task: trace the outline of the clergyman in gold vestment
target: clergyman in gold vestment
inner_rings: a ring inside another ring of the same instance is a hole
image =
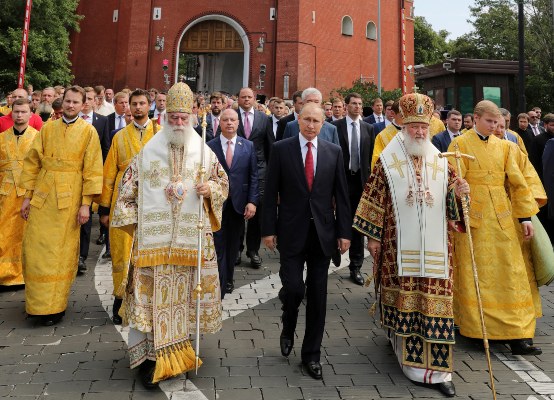
[[[473,161],[465,159],[461,162],[462,176],[469,183],[471,192],[470,222],[486,327],[489,340],[509,340],[513,355],[540,354],[541,350],[532,344],[536,324],[534,303],[514,219],[518,218],[524,240],[530,240],[534,231],[530,218],[538,212],[538,207],[531,190],[518,164],[519,149],[493,135],[500,113],[496,105],[485,99],[477,104],[474,111],[475,127],[457,138],[450,144],[449,151],[454,151],[457,143],[461,152],[476,157]],[[455,318],[462,335],[473,338],[482,338],[480,319],[472,269],[472,264],[467,234],[455,232],[454,237],[455,244],[454,261],[454,288]],[[505,185],[511,195],[509,199]]]
[[[190,341],[190,335],[196,331],[196,304],[193,291],[196,285],[195,275],[198,257],[201,257],[201,279],[203,291],[200,295],[200,308],[199,333],[215,333],[221,328],[221,300],[217,262],[212,233],[220,229],[223,205],[228,195],[228,178],[217,157],[191,127],[193,96],[189,87],[183,83],[177,83],[167,93],[167,123],[142,149],[123,174],[110,226],[123,229],[134,235],[133,253],[122,305],[123,324],[129,326],[129,355],[131,368],[139,367],[140,377],[145,388],[155,388],[158,381],[178,375],[194,368],[196,355]],[[203,205],[205,212],[202,224],[202,249],[198,247],[199,194],[204,196]],[[205,182],[200,184],[198,178],[202,147],[204,152]]]
[[[65,313],[71,286],[77,272],[77,263],[79,252],[80,226],[90,219],[89,209],[93,196],[101,193],[102,183],[102,159],[99,139],[94,127],[78,117],[85,97],[84,89],[74,85],[65,92],[63,100],[63,118],[46,123],[36,137],[24,161],[21,183],[26,190],[25,199],[21,209],[22,217],[28,220],[23,238],[23,272],[26,286],[25,295],[26,310],[29,315],[41,317],[41,322],[48,326],[59,322]]]
[[[157,124],[148,119],[148,112],[150,105],[150,97],[147,91],[139,89],[131,93],[129,98],[130,108],[133,117],[133,121],[115,134],[104,165],[103,184],[102,193],[98,200],[100,219],[101,223],[107,226],[118,196],[118,187],[124,172],[134,157],[154,135],[158,129]],[[109,238],[112,263],[113,292],[114,297],[112,321],[116,324],[121,324],[122,320],[119,311],[121,305],[123,292],[122,283],[127,275],[130,254],[133,237],[123,230],[109,227]],[[124,94],[119,92],[116,96],[116,101],[121,98]]]
[[[21,186],[20,178],[23,166],[23,160],[30,146],[38,132],[28,124],[31,114],[30,106],[27,99],[17,99],[12,105],[12,116],[14,123],[12,127],[0,134],[0,269],[0,285],[7,286],[20,285],[24,284],[22,269],[21,255],[22,241],[25,222],[20,216],[20,211],[26,190]]]

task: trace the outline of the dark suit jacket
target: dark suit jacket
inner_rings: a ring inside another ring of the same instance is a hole
[[[93,112],[93,119],[92,124],[96,130],[99,136],[101,147],[103,162],[106,158],[111,144],[109,127],[108,118]]]
[[[276,141],[282,140],[285,131],[286,125],[290,122],[295,120],[295,117],[294,112],[284,117],[279,120],[278,125],[276,136]]]
[[[276,140],[276,136],[273,132],[273,120],[271,115],[269,116],[268,117],[268,123],[267,136],[265,154],[266,162],[268,164],[271,151],[271,148],[273,144]],[[278,126],[279,124],[280,119],[277,123]]]
[[[550,200],[554,198],[554,139],[552,139],[547,141],[543,154],[542,158],[543,172],[543,183],[549,200],[548,203],[548,219],[554,219],[554,200]]]
[[[363,119],[365,123],[366,122],[372,124],[372,125],[377,123],[377,122],[373,113],[367,117]],[[382,114],[383,118],[385,117],[384,114]]]
[[[260,196],[263,196],[264,187],[263,182],[265,178],[266,168],[266,159],[265,157],[268,125],[268,119],[266,114],[257,110],[254,110],[254,118],[250,136],[247,140],[253,142],[257,157],[258,173]],[[238,136],[245,138],[243,122],[241,113],[239,108],[238,112],[239,118],[239,126],[237,132]]]
[[[231,199],[234,208],[237,213],[243,214],[247,203],[258,204],[258,177],[256,153],[252,142],[240,137],[237,137],[231,168],[228,167],[221,143],[220,137],[218,136],[206,144],[213,150],[228,176],[229,184],[229,192],[228,199]]]
[[[447,152],[449,146],[451,142],[450,134],[449,134],[448,130],[447,130],[435,135],[431,140],[432,144],[441,152]]]
[[[373,126],[360,120],[360,165],[361,177],[360,186],[362,190],[366,183],[371,172],[371,160],[373,152],[375,137]],[[350,161],[350,149],[348,142],[347,120],[344,118],[333,122],[333,125],[337,127],[338,134],[340,145],[342,149],[344,164],[345,173],[350,173],[349,167]]]
[[[336,126],[327,122],[324,122],[319,135],[318,134],[318,138],[335,144],[340,145],[337,131]],[[283,135],[283,139],[298,136],[300,132],[299,124],[297,120],[288,122]]]
[[[372,124],[374,131],[375,136],[377,136],[379,132],[380,132],[385,129],[386,125],[385,121],[381,121],[383,122]],[[364,121],[365,123],[365,120]]]
[[[206,118],[207,122],[206,131],[206,143],[214,139],[213,131],[213,127],[211,125],[211,114],[209,114]],[[203,120],[199,117],[199,123],[196,127],[192,128],[202,137],[202,124]],[[218,125],[218,130],[219,134],[221,132],[219,126]],[[209,119],[207,118],[210,117]]]
[[[534,139],[531,144],[531,148],[528,150],[529,158],[536,170],[541,180],[544,185],[543,172],[543,155],[546,144],[549,140],[553,138],[548,132],[545,131],[539,135],[534,137]]]
[[[298,136],[274,143],[268,170],[262,215],[262,237],[276,234],[280,255],[298,255],[305,246],[312,217],[323,252],[328,258],[336,251],[338,238],[350,239],[352,222],[345,174],[343,164],[342,150],[334,144],[318,139],[316,171],[311,193],[308,189]],[[336,204],[336,211],[333,206],[333,198]]]

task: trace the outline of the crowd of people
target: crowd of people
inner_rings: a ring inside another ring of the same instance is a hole
[[[552,269],[554,223],[554,208],[546,193],[554,194],[554,113],[542,117],[539,107],[517,116],[517,128],[511,131],[511,113],[484,99],[468,115],[455,110],[437,110],[431,98],[413,92],[393,101],[374,100],[366,116],[362,96],[354,92],[326,103],[316,87],[293,93],[292,102],[255,95],[251,88],[243,88],[235,95],[194,93],[181,81],[166,91],[137,89],[117,91],[103,87],[48,87],[41,91],[19,88],[10,93],[0,119],[0,286],[25,285],[25,306],[28,316],[49,327],[63,320],[75,275],[86,273],[93,212],[98,212],[101,229],[97,243],[106,246],[102,258],[111,259],[113,278],[113,323],[128,325],[130,368],[138,367],[143,384],[150,389],[160,381],[195,368],[198,361],[191,338],[194,333],[214,333],[222,328],[221,300],[234,290],[234,270],[244,251],[251,268],[261,268],[260,245],[279,251],[282,311],[281,354],[288,357],[294,347],[299,307],[306,300],[306,328],[301,350],[302,365],[313,379],[322,379],[321,346],[325,323],[329,263],[340,266],[342,254],[349,252],[349,279],[358,285],[374,281],[381,322],[405,375],[413,381],[434,386],[449,398],[456,394],[452,379],[455,329],[468,338],[483,339],[471,260],[477,263],[487,338],[509,343],[513,355],[539,355],[542,350],[533,344],[536,321],[542,314],[538,286],[550,282],[542,269]],[[440,153],[459,151],[475,158],[461,160],[459,170]],[[367,282],[362,273],[366,246],[374,262]],[[462,208],[462,199],[470,201],[469,211]],[[470,227],[475,247],[468,245]],[[463,212],[468,212],[469,226],[465,225]]]

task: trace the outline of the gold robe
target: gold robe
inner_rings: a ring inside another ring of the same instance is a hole
[[[26,191],[21,185],[20,179],[25,155],[29,149],[33,140],[38,132],[33,127],[28,126],[23,134],[19,136],[14,135],[13,127],[0,134],[0,224],[1,228],[0,233],[0,285],[19,285],[24,283],[22,269],[21,255],[22,241],[25,221],[20,215],[20,210]]]
[[[395,137],[399,130],[394,124],[390,124],[378,134],[375,140],[371,163],[371,169],[372,171],[375,165],[380,155],[388,143]]]
[[[118,188],[124,172],[134,157],[153,136],[157,127],[153,123],[149,123],[145,131],[141,134],[134,124],[130,124],[116,133],[112,140],[112,144],[104,164],[102,193],[97,201],[100,206],[110,208],[110,221],[112,220],[114,207],[118,197]],[[110,248],[112,259],[112,274],[114,289],[113,295],[120,297],[123,295],[121,284],[123,280],[127,275],[129,259],[133,238],[129,233],[123,230],[114,228],[110,226],[109,231]]]
[[[80,226],[77,221],[78,211],[81,205],[90,205],[93,196],[101,192],[102,182],[102,157],[98,134],[92,125],[80,118],[68,125],[61,119],[46,123],[34,140],[25,158],[21,178],[22,185],[27,191],[24,197],[31,198],[31,208],[23,238],[23,270],[26,287],[25,293],[27,313],[33,315],[45,315],[59,313],[66,309],[71,285],[76,275],[79,249]]]
[[[442,132],[446,130],[446,128],[443,122],[439,119],[434,116],[432,116],[430,121],[429,130],[429,134],[431,138],[435,135]]]
[[[518,135],[512,131],[509,131],[515,134],[518,139],[518,143],[520,152],[516,152],[518,165],[523,174],[535,200],[540,208],[547,204],[547,196],[545,190],[539,177],[528,157],[523,143]],[[536,318],[542,317],[542,303],[535,273],[535,269],[533,261],[531,246],[531,240],[524,240],[522,230],[518,220],[514,217],[514,224],[518,233],[518,237],[522,250],[522,254],[525,264],[526,270],[534,305]],[[533,223],[541,223],[535,216]],[[507,141],[513,147],[517,144]]]
[[[469,183],[471,192],[470,223],[486,326],[489,338],[502,340],[532,338],[535,331],[535,311],[531,291],[514,218],[530,217],[538,212],[538,208],[525,178],[518,165],[519,149],[492,135],[485,141],[481,140],[473,129],[453,140],[448,151],[454,151],[454,144],[458,143],[460,152],[475,156],[477,160],[471,161],[463,158],[461,163],[462,175]],[[473,277],[472,266],[467,234],[454,232],[454,298],[457,323],[463,336],[475,338],[482,338],[481,326]],[[505,183],[512,196],[511,201],[508,196]]]

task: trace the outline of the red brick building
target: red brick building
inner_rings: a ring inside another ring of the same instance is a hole
[[[256,88],[258,93],[290,98],[294,91],[311,86],[319,88],[326,98],[332,89],[349,85],[356,79],[378,81],[378,11],[378,0],[345,0],[335,1],[307,0],[221,0],[207,5],[201,2],[166,0],[81,0],[77,12],[85,18],[80,22],[81,32],[73,35],[71,59],[76,82],[83,85],[102,84],[116,89],[142,87],[169,88],[182,74],[193,89],[205,91],[221,90],[233,92],[244,86]],[[405,66],[413,64],[413,0],[381,0],[382,85],[386,90],[403,87]],[[405,62],[402,41],[402,13],[404,13],[406,41]],[[407,73],[406,88],[413,87],[412,77]]]

